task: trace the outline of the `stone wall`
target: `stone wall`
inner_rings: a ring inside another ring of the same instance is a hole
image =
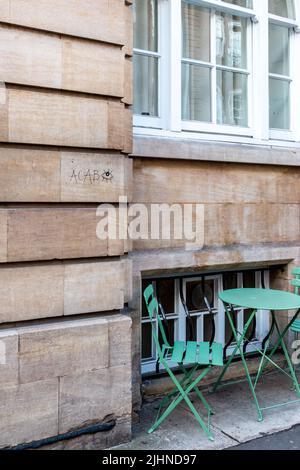
[[[0,5],[0,310],[0,447],[9,447],[42,440],[109,420],[115,422],[115,428],[109,433],[84,437],[68,444],[72,447],[102,447],[130,439],[131,433],[131,320],[124,310],[132,294],[131,262],[127,258],[129,247],[125,242],[101,240],[96,237],[97,218],[96,209],[100,203],[118,204],[120,196],[132,197],[132,164],[128,157],[132,150],[132,120],[131,116],[132,92],[132,26],[130,1],[120,0],[39,0],[1,0]]]

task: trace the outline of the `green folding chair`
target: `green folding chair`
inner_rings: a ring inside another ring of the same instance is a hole
[[[213,366],[223,366],[223,344],[215,343],[189,341],[188,343],[177,341],[172,346],[167,338],[159,311],[159,305],[154,293],[153,285],[149,285],[144,292],[144,297],[152,325],[152,332],[158,354],[158,359],[160,364],[169,375],[175,386],[173,390],[163,399],[160,405],[155,422],[148,432],[153,433],[178,405],[184,401],[210,440],[214,440],[210,428],[210,420],[213,413],[212,409],[197,386],[208,373]],[[189,397],[190,392],[195,392],[207,411],[207,422],[201,417]],[[170,359],[174,364],[178,365],[183,374],[183,378],[179,381],[172,371],[168,363]],[[156,319],[162,340],[160,343],[154,320]],[[200,368],[202,369],[194,379],[196,372]]]
[[[296,295],[299,295],[300,293],[300,267],[297,267],[292,270],[292,275],[295,276],[292,280],[292,285],[295,289],[294,291]],[[300,320],[298,319],[296,319],[293,323],[290,329],[291,329],[291,331],[295,333],[297,336],[298,338],[300,331]]]

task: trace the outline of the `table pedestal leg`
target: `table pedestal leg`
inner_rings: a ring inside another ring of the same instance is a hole
[[[247,380],[254,400],[258,415],[258,421],[263,421],[263,416],[256,394],[255,388],[253,384],[246,360],[244,354],[243,342],[244,342],[247,331],[255,316],[257,311],[254,309],[245,327],[240,339],[239,340],[238,335],[231,317],[228,313],[227,307],[225,312],[227,313],[232,330],[239,349],[242,360],[246,374]]]
[[[217,381],[214,385],[212,392],[214,393],[218,388],[221,383],[223,378],[236,355],[236,354],[239,350],[240,344],[242,344],[243,340],[243,338],[247,332],[250,326],[252,320],[250,318],[244,328],[243,333],[243,334],[235,347],[235,348],[230,357],[227,361]],[[236,330],[233,319],[232,321],[230,315],[230,314],[225,305],[225,311],[228,317],[231,321],[231,324],[234,324],[233,329]],[[235,338],[234,334],[232,329],[232,342]],[[227,350],[228,346],[228,344],[226,348]],[[234,310],[233,313],[234,315]]]
[[[229,320],[232,331],[236,342],[236,346],[233,352],[223,370],[214,387],[214,391],[217,389],[221,382],[233,359],[239,350],[245,371],[247,380],[249,384],[250,389],[253,396],[258,415],[258,420],[261,421],[263,420],[263,416],[258,401],[253,383],[250,374],[245,357],[244,352],[244,348],[243,346],[247,332],[256,314],[256,310],[253,310],[245,326],[242,334],[238,338],[238,333],[232,319],[227,305],[225,305],[226,314]]]
[[[282,333],[281,332],[278,325],[276,318],[275,321],[275,326],[279,336],[279,345],[281,345],[284,352],[285,357],[287,361],[288,365],[296,390],[298,398],[300,398],[300,389],[298,381],[296,376],[295,371],[288,353],[287,348],[284,341],[284,338],[286,330]]]
[[[284,342],[284,338],[287,332],[290,328],[293,323],[300,313],[300,308],[282,332],[280,330],[274,312],[270,312],[272,313],[274,325],[279,336],[277,342],[268,356],[270,361],[280,346],[282,347],[285,357],[287,361],[290,372],[297,392],[297,395],[300,399],[300,389],[298,381],[287,350],[286,346]],[[263,372],[266,365],[267,360],[263,357],[259,372],[257,376],[256,383],[257,383]]]

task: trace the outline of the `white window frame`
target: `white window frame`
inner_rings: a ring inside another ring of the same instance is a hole
[[[134,126],[144,128],[161,129],[165,128],[164,120],[167,114],[166,104],[168,99],[166,92],[165,94],[166,83],[168,76],[169,60],[168,56],[169,44],[169,32],[168,25],[169,21],[168,14],[168,0],[158,0],[158,24],[157,29],[158,39],[157,37],[158,48],[158,52],[146,51],[135,48],[133,49],[133,53],[158,58],[158,116],[156,117],[138,115],[134,114]]]
[[[247,119],[248,123],[247,127],[224,125],[217,124],[217,69],[225,70],[226,68],[231,71],[239,72],[238,68],[219,66],[216,62],[216,11],[232,13],[232,8],[224,7],[221,1],[209,2],[190,0],[186,0],[190,3],[199,4],[205,6],[219,6],[218,8],[211,8],[210,42],[211,54],[211,59],[208,65],[211,70],[211,111],[212,121],[211,123],[181,120],[181,111],[177,117],[180,121],[182,131],[204,132],[220,134],[249,136],[253,136],[252,123],[252,36],[252,25],[251,21],[248,22],[247,33],[247,70],[242,70],[241,72],[248,75],[248,97],[248,114]],[[246,10],[241,7],[237,8],[233,10],[238,12],[239,16],[243,16],[250,18],[254,15],[251,9],[249,15],[240,15],[240,12]],[[201,61],[195,61],[188,59],[187,63],[201,63]],[[181,27],[181,14],[177,19],[177,23],[179,22]],[[181,49],[180,50],[181,62],[185,62],[185,58],[182,58]],[[179,78],[181,88],[181,72]],[[179,56],[177,53],[177,60],[179,60]],[[220,8],[221,3],[222,8]],[[178,50],[173,52],[178,52]]]
[[[288,77],[278,76],[269,72],[269,78],[275,78],[290,82],[290,130],[269,129],[269,136],[271,140],[295,141],[299,140],[299,132],[297,136],[297,113],[299,115],[297,108],[297,103],[300,98],[299,92],[296,86],[297,80],[297,66],[294,65],[297,58],[296,54],[296,50],[299,50],[300,45],[299,36],[295,31],[297,28],[297,21],[292,19],[282,17],[268,13],[268,24],[273,24],[285,27],[289,29],[289,47],[290,55],[289,60],[290,72]],[[294,0],[296,18],[298,18],[298,4],[297,0]]]
[[[218,294],[223,291],[223,273],[213,275],[206,275],[205,280],[214,280],[214,299],[213,312],[216,314],[215,319],[216,332],[215,341],[220,343],[225,347],[225,312],[223,303],[219,298]],[[174,320],[174,334],[175,340],[182,341],[186,341],[186,315],[180,299],[180,281],[176,279],[174,291],[174,314],[167,314],[168,320]],[[251,342],[247,348],[247,352],[254,352],[262,348],[262,343],[269,330],[269,315],[264,311],[258,311],[256,317],[257,322],[256,331],[256,340]],[[151,333],[152,349],[154,354],[154,358],[142,360],[141,369],[142,367],[142,375],[154,373],[156,369],[157,358],[155,346]],[[203,341],[204,326],[204,316],[210,314],[205,309],[199,311],[191,312],[191,317],[197,317],[197,341]],[[240,333],[243,329],[243,312],[247,309],[237,308],[235,310],[238,316],[237,328]],[[186,284],[189,282],[201,281],[203,276],[183,278],[183,294],[186,299]],[[255,286],[258,288],[262,287],[261,282],[261,271],[257,270],[255,274]],[[242,289],[243,285],[243,272],[238,273],[237,287]],[[265,270],[264,275],[265,287],[269,289],[269,271]],[[142,324],[146,323],[151,325],[150,318],[142,318]],[[234,348],[234,343],[228,348],[227,355],[231,354]],[[168,360],[169,367],[174,367],[174,363]],[[158,332],[158,322],[155,320],[157,332]]]
[[[299,19],[300,11],[300,0],[294,0],[296,20],[276,16],[268,13],[268,0],[253,0],[253,10],[226,3],[222,0],[188,0],[194,3],[217,10],[250,18],[248,37],[248,71],[250,75],[248,82],[248,112],[249,116],[247,128],[209,123],[189,121],[181,121],[181,71],[182,55],[181,34],[177,34],[181,27],[181,0],[158,0],[159,29],[158,36],[160,61],[159,72],[159,118],[152,118],[134,115],[134,135],[142,135],[199,140],[243,143],[247,144],[294,147],[300,147],[300,86],[300,69],[299,65],[300,37]],[[291,131],[269,130],[269,62],[268,51],[269,21],[290,27],[291,33],[290,56],[291,67],[290,71],[291,79]],[[212,112],[216,108],[216,104],[212,101]],[[211,34],[215,36],[215,29],[211,27]],[[214,59],[214,50],[211,57]],[[216,42],[214,38],[212,45]]]

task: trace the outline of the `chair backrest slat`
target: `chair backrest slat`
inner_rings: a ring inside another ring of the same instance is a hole
[[[152,284],[151,284],[145,289],[144,293],[144,297],[147,305],[148,305],[149,300],[154,294],[154,290]]]
[[[155,315],[158,311],[158,303],[155,297],[154,296],[148,305],[147,304],[148,310],[148,312],[151,319],[152,320]]]
[[[167,339],[163,324],[159,314],[159,305],[154,293],[153,285],[151,284],[145,289],[144,293],[144,297],[146,304],[149,316],[151,320],[152,329],[152,333],[156,346],[157,351],[160,358],[162,358],[163,354],[162,347],[158,338],[158,337],[154,320],[156,316],[158,324],[159,330],[161,334],[163,342],[163,346],[171,347]]]

